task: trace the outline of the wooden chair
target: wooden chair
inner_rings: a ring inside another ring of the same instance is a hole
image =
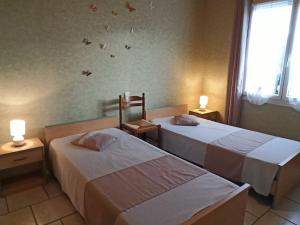
[[[161,125],[158,125],[154,124],[146,120],[145,101],[145,95],[143,92],[142,96],[129,96],[129,102],[126,102],[126,99],[121,95],[119,95],[119,126],[121,130],[126,130],[130,132],[132,134],[137,137],[141,137],[141,136],[145,137],[146,132],[155,131],[157,131],[157,141],[156,139],[158,146],[160,143],[159,133]],[[129,122],[123,122],[123,111],[127,109],[133,107],[142,107],[142,118],[138,120]]]

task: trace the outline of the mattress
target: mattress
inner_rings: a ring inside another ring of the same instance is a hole
[[[180,157],[202,166],[204,165],[205,158],[207,151],[207,147],[209,144],[229,135],[244,130],[244,129],[231,126],[207,120],[193,116],[199,123],[199,125],[194,127],[186,126],[177,126],[172,123],[172,117],[158,118],[152,120],[153,123],[161,125],[161,140],[162,148],[167,151]],[[258,147],[258,148],[246,155],[245,161],[242,172],[241,182],[248,183],[260,194],[267,196],[271,193],[272,184],[279,169],[279,164],[292,157],[300,153],[300,142],[274,136],[271,140]]]
[[[139,164],[165,156],[169,154],[124,132],[114,128],[102,130],[103,132],[117,137],[117,141],[110,145],[101,152],[92,151],[72,145],[69,143],[81,135],[80,134],[57,139],[53,140],[50,145],[50,151],[49,153],[55,175],[61,184],[63,190],[69,197],[75,207],[83,217],[85,217],[84,200],[85,189],[88,183],[94,180]],[[173,225],[180,224],[190,218],[201,210],[225,198],[231,193],[238,188],[238,186],[226,180],[211,173],[207,173],[156,197],[142,203],[119,214],[115,223],[117,225],[141,225],[156,224]]]

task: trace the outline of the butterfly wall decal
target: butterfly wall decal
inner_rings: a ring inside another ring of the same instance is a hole
[[[113,10],[112,13],[112,15],[117,16],[118,16],[118,13],[117,12]]]
[[[100,43],[99,45],[101,49],[106,49],[107,47],[107,43]]]
[[[81,41],[86,45],[89,45],[93,43],[87,39],[89,38],[85,38]]]
[[[133,7],[132,7],[130,3],[128,2],[126,2],[126,7],[129,11],[130,13],[135,11],[137,9]]]
[[[155,8],[154,5],[153,1],[150,1],[149,4],[149,8],[152,10]]]
[[[97,10],[97,6],[93,4],[92,3],[89,7],[89,8],[92,12],[96,12]]]
[[[82,75],[86,76],[87,77],[88,77],[93,74],[92,73],[92,72],[88,70],[84,70],[83,72],[82,70]]]
[[[105,29],[108,33],[109,32],[111,31],[111,27],[109,25],[105,25]]]

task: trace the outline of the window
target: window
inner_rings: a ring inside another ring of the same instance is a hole
[[[247,95],[258,96],[266,98],[267,100],[271,99],[286,100],[289,98],[295,98],[300,99],[300,12],[297,16],[299,5],[299,0],[277,0],[253,4],[249,30],[246,58],[245,75],[245,85],[244,90]]]
[[[288,89],[287,96],[293,98],[299,98],[300,96],[300,13],[298,13],[296,26],[292,51],[290,63],[290,69],[289,78]]]

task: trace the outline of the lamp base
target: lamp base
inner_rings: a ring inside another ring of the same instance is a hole
[[[17,147],[21,147],[21,146],[25,145],[24,137],[14,137],[13,140],[13,146]]]
[[[199,111],[203,111],[202,112],[206,111],[206,107],[200,106]]]

